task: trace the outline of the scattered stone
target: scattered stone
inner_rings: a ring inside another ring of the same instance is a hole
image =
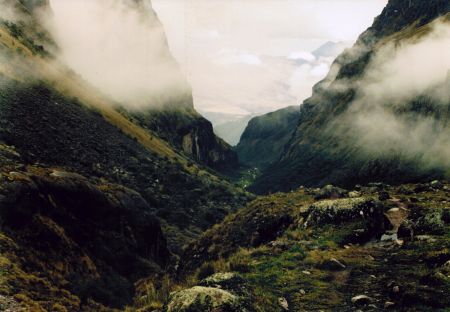
[[[352,247],[348,245],[346,245],[342,246],[346,249],[350,249]]]
[[[348,197],[351,198],[356,198],[361,197],[361,193],[357,191],[352,191],[348,193]]]
[[[393,228],[391,232],[397,234],[398,232],[399,227],[403,224],[409,215],[409,211],[407,209],[403,208],[392,208],[385,213],[385,215],[391,224]]]
[[[431,243],[436,242],[436,239],[428,235],[419,235],[415,236],[415,238],[417,241]]]
[[[78,179],[82,180],[86,180],[87,179],[83,176],[79,174],[71,172],[60,171],[58,170],[53,170],[50,174],[51,177],[61,178]]]
[[[301,290],[299,291],[301,295],[305,295],[306,293],[307,292],[303,289],[299,289]]]
[[[442,184],[443,183],[437,180],[435,180],[431,182],[430,185],[431,188],[438,190],[442,189],[444,185]]]
[[[397,233],[393,234],[383,234],[381,238],[382,243],[383,242],[390,241],[394,241],[398,240],[398,238]]]
[[[395,286],[392,288],[392,292],[395,293],[399,293],[400,291],[400,287],[399,286]]]
[[[391,307],[395,306],[395,303],[390,301],[386,301],[384,305],[384,308],[387,309],[391,308]]]
[[[329,270],[336,271],[343,270],[347,267],[335,258],[330,258],[332,259],[327,260],[322,264],[322,268]]]
[[[306,275],[311,275],[311,272],[306,270],[302,271],[302,273]]]
[[[290,246],[289,242],[285,241],[277,240],[276,241],[272,241],[268,243],[269,246],[274,248],[278,248],[284,250],[288,250]]]
[[[371,303],[373,299],[370,297],[366,295],[360,295],[353,297],[351,300],[352,303],[358,305],[365,305]]]
[[[287,298],[281,297],[279,298],[278,299],[278,303],[281,308],[286,311],[289,311],[289,305],[286,299]]]
[[[368,254],[367,259],[370,261],[374,261],[375,259],[373,256],[369,255]]]

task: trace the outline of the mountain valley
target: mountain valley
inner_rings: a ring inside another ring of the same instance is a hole
[[[449,157],[450,77],[445,48],[450,37],[450,2],[446,0],[389,0],[385,9],[358,41],[335,60],[328,76],[314,87],[312,97],[300,104],[250,119],[236,147],[232,147],[213,132],[213,124],[195,110],[191,88],[171,54],[164,36],[157,53],[183,86],[145,97],[146,106],[137,108],[125,100],[113,96],[69,66],[61,57],[62,45],[51,28],[52,2],[45,0],[0,0],[0,181],[0,311],[63,312],[89,311],[166,312],[379,311],[448,311],[450,307],[450,168]],[[143,23],[164,32],[150,1],[114,2],[126,11],[139,14]],[[233,131],[247,119],[223,127],[230,139],[237,140]],[[335,46],[329,43],[316,53],[325,54]],[[436,55],[443,56],[436,66]]]

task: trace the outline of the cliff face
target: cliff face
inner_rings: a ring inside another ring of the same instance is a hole
[[[129,114],[138,121],[141,126],[150,130],[197,161],[203,164],[218,170],[232,168],[237,165],[237,156],[230,146],[214,134],[212,124],[195,110],[193,102],[191,87],[182,73],[176,61],[170,53],[166,40],[160,50],[159,62],[165,63],[165,67],[170,67],[170,71],[173,73],[171,79],[177,82],[175,87],[169,83],[167,88],[160,90],[148,98],[149,104],[148,108],[128,110]],[[150,2],[139,0],[135,2],[136,8],[141,14],[143,19],[154,28],[159,28],[161,33],[163,27],[152,8]]]
[[[188,106],[179,106],[177,107],[167,107],[160,109],[150,109],[144,112],[132,113],[133,118],[143,127],[148,129],[157,134],[162,138],[192,157],[196,161],[215,169],[219,171],[235,167],[239,161],[236,152],[232,150],[228,144],[214,134],[213,128],[211,123],[195,111],[194,107]],[[193,103],[191,98],[188,103]]]
[[[171,252],[180,253],[183,245],[247,200],[247,195],[216,176],[152,132],[142,127],[127,113],[115,108],[115,104],[54,58],[56,46],[50,35],[39,25],[39,19],[32,15],[34,6],[13,0],[0,1],[2,8],[10,8],[17,13],[17,19],[5,19],[0,15],[0,269],[0,277],[0,295],[33,311],[67,310],[72,311],[104,311],[100,304],[109,307],[121,307],[132,302],[134,283],[143,278],[159,280],[164,271],[173,265]]]
[[[262,116],[256,117],[250,120],[236,148],[240,161],[244,164],[260,168],[261,169],[278,160],[282,154],[285,146],[291,138],[295,128],[298,124],[299,112],[299,107],[289,107]]]
[[[431,32],[436,32],[429,37],[439,36],[440,27],[447,24],[450,3],[444,0],[422,1],[403,1],[391,0],[372,26],[361,35],[354,47],[346,51],[336,59],[328,76],[314,87],[313,96],[305,101],[301,107],[299,121],[289,145],[279,161],[269,166],[253,186],[253,191],[262,192],[293,189],[301,185],[317,186],[330,183],[344,185],[381,181],[396,183],[420,180],[435,177],[444,177],[448,174],[449,163],[439,159],[448,152],[444,149],[448,126],[450,103],[447,97],[436,99],[435,95],[448,87],[449,80],[440,80],[419,92],[417,88],[409,89],[408,79],[412,84],[415,78],[402,78],[383,85],[389,78],[392,70],[406,77],[409,66],[421,66],[420,64],[398,67],[399,61],[395,61],[397,52],[420,44]],[[419,81],[426,81],[431,78],[425,76]],[[407,96],[402,95],[405,89],[409,90]],[[411,135],[417,137],[413,143]],[[380,72],[386,77],[378,77]],[[395,84],[402,80],[402,85]],[[424,59],[418,62],[428,62]]]

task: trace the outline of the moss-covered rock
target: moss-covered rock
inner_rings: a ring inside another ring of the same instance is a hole
[[[372,223],[376,223],[380,224],[384,223],[384,215],[383,217],[384,207],[380,203],[370,198],[359,197],[361,198],[350,198],[318,201],[310,206],[307,212],[308,216],[305,225],[309,226],[327,224],[339,224],[346,221],[362,219],[370,219]]]
[[[170,297],[169,301],[164,310],[166,312],[192,312],[203,311],[226,312],[248,311],[243,306],[240,298],[230,292],[218,288],[197,286],[191,288],[173,293]]]

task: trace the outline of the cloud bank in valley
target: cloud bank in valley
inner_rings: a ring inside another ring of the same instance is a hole
[[[200,110],[236,114],[263,113],[287,106],[300,104],[302,100],[310,95],[312,86],[324,76],[335,56],[354,41],[360,33],[368,27],[386,4],[387,0],[242,0],[153,0],[153,4],[167,31],[171,48],[193,86],[195,103]],[[347,43],[326,57],[313,55],[312,51],[328,41]]]
[[[115,101],[132,108],[139,108],[158,104],[160,99],[188,90],[188,85],[177,64],[169,54],[164,29],[153,12],[149,1],[133,2],[114,0],[51,0],[53,18],[48,25],[60,48],[60,59],[105,94],[111,96]]]
[[[14,9],[8,2],[7,0],[0,0],[0,9],[1,7],[0,14],[0,20],[11,21],[16,21],[18,17],[17,18],[17,13]]]
[[[333,125],[339,127],[339,123],[353,128],[357,145],[361,147],[363,152],[367,152],[373,155],[396,155],[417,161],[426,168],[438,167],[450,169],[450,131],[447,120],[442,120],[439,111],[445,116],[448,112],[448,107],[450,103],[450,56],[448,52],[450,48],[450,24],[438,23],[430,33],[424,37],[398,45],[391,44],[383,47],[376,54],[368,69],[364,78],[358,84],[358,95],[345,117]],[[421,104],[414,108],[414,102]],[[420,114],[413,111],[421,109]]]

